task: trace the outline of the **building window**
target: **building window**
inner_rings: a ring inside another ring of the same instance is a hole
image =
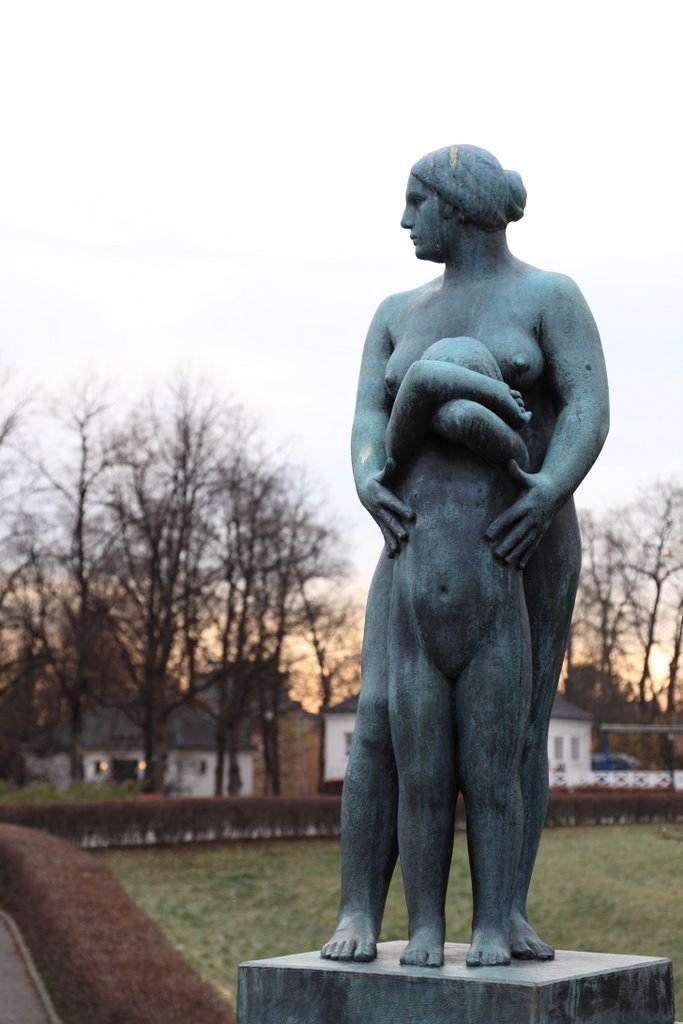
[[[579,737],[573,736],[570,741],[571,755],[571,759],[574,761],[580,761],[580,741]]]
[[[353,732],[348,732],[344,734],[345,750],[345,756],[348,758],[350,754]]]
[[[564,745],[563,740],[564,738],[560,736],[556,736],[554,739],[554,758],[558,761],[562,761],[564,756]]]
[[[198,773],[201,775],[205,775],[207,772],[207,761],[203,759],[198,762]]]

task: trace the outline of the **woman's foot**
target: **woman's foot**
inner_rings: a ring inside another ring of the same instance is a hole
[[[529,924],[523,914],[517,911],[513,911],[510,920],[510,935],[512,956],[517,959],[528,960],[552,960],[555,956],[555,949],[543,942]]]
[[[333,936],[323,947],[321,951],[321,957],[333,960],[363,962],[369,962],[377,957],[376,936],[370,918],[366,915],[359,913],[342,917]]]

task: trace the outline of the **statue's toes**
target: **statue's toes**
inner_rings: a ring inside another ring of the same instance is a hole
[[[353,960],[356,962],[369,962],[376,958],[377,954],[376,944],[371,941],[367,941],[363,942],[359,942],[353,955]]]
[[[538,950],[534,952],[534,958],[538,960],[553,960],[555,957],[555,952],[554,948],[549,946],[544,943],[539,943]]]
[[[511,956],[506,952],[496,951],[492,951],[483,955],[481,959],[481,966],[505,966],[509,965],[511,961]]]
[[[426,966],[431,967],[437,968],[443,966],[444,960],[443,954],[439,951],[432,951],[428,956]]]

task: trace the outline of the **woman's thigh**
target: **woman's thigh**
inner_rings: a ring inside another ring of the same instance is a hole
[[[530,718],[532,726],[538,722],[542,732],[549,718],[565,652],[581,567],[581,538],[573,500],[570,500],[555,516],[541,544],[524,572],[524,584],[531,634],[533,674]]]

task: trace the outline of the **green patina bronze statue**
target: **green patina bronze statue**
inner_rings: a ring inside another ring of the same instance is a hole
[[[506,225],[522,217],[527,196],[521,179],[481,148],[462,145],[441,149],[422,158],[411,170],[402,225],[409,232],[419,259],[445,264],[443,275],[423,287],[385,299],[371,324],[363,355],[352,441],[353,466],[359,498],[382,530],[385,544],[369,593],[363,646],[362,687],[342,803],[342,887],[338,926],[321,955],[334,960],[370,961],[375,955],[388,887],[399,853],[409,914],[409,940],[402,963],[436,968],[443,963],[445,896],[453,842],[455,804],[459,790],[465,798],[473,897],[473,933],[467,962],[471,967],[555,956],[527,921],[526,898],[545,817],[548,791],[547,732],[578,581],[581,548],[572,494],[598,456],[608,430],[608,390],[598,331],[583,297],[571,279],[522,264],[507,248]]]

